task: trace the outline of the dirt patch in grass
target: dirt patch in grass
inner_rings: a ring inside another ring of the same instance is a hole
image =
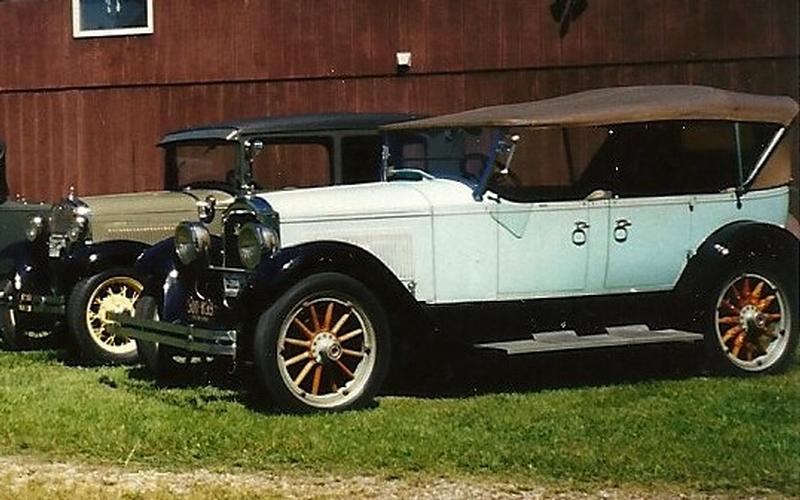
[[[607,487],[587,490],[506,482],[486,482],[476,479],[458,479],[417,476],[397,477],[322,475],[293,471],[278,473],[215,472],[201,469],[187,472],[178,472],[62,462],[49,462],[27,457],[0,457],[0,499],[49,498],[104,498],[240,498],[416,498],[423,499],[444,498],[453,499],[576,498],[580,499],[659,498],[719,499],[745,496],[774,497],[766,491],[719,495],[711,495],[700,492],[682,491],[672,486],[656,487],[651,489]]]

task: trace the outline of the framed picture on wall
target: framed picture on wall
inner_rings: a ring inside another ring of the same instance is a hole
[[[113,36],[139,35],[152,34],[154,30],[153,0],[72,0],[73,38],[79,38]]]

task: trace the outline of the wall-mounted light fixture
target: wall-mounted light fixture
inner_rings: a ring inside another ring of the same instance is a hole
[[[396,70],[398,75],[402,75],[407,73],[410,71],[412,64],[412,52],[396,52]]]

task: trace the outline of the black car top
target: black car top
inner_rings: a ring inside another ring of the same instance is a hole
[[[171,132],[165,135],[158,145],[163,146],[167,144],[181,141],[211,139],[228,140],[233,140],[241,136],[264,134],[282,134],[305,133],[317,131],[354,130],[371,130],[387,124],[416,119],[416,115],[400,113],[372,113],[339,112],[335,113],[311,114],[284,116],[271,116],[198,126]]]

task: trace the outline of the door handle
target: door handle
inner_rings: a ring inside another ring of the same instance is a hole
[[[572,233],[572,243],[577,246],[581,246],[585,244],[588,238],[586,230],[590,228],[590,224],[584,221],[575,221],[575,228]]]
[[[627,228],[633,224],[628,220],[623,218],[616,220],[614,231],[614,238],[616,242],[621,243],[626,241],[628,237],[629,233]]]

